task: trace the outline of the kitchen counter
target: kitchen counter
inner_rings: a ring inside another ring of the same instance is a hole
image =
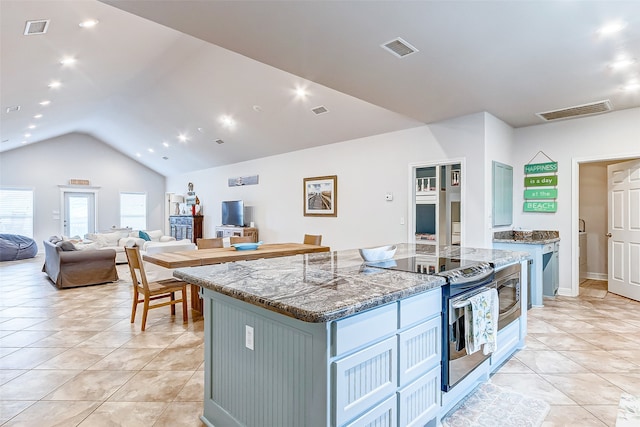
[[[307,322],[325,322],[341,318],[442,286],[446,280],[439,276],[392,271],[370,267],[364,264],[357,249],[327,253],[314,254],[178,269],[174,273],[175,277],[245,302]],[[414,244],[398,244],[398,249],[393,259],[398,259],[418,255],[436,264],[438,257],[460,259],[460,267],[481,261],[492,262],[496,269],[526,259],[527,253],[487,249],[466,248],[457,246],[436,248],[432,245]]]
[[[558,242],[560,239],[558,231],[546,230],[534,230],[530,231],[516,230],[505,231],[495,232],[494,235],[493,242],[506,243],[517,243],[537,245]]]
[[[357,249],[176,269],[173,276],[201,286],[204,305],[205,389],[202,422],[208,426],[251,426],[312,427],[378,425],[437,425],[444,415],[519,346],[525,345],[518,320],[498,334],[504,352],[493,366],[488,359],[464,379],[454,392],[441,393],[442,295],[443,277],[376,268],[364,264]],[[394,260],[417,256],[421,265],[436,271],[452,266],[463,267],[482,261],[492,262],[497,269],[525,260],[528,253],[417,244],[399,244]]]

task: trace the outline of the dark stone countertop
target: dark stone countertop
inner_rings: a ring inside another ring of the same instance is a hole
[[[357,250],[345,250],[332,252],[238,262],[178,269],[173,272],[175,277],[245,302],[307,322],[327,322],[345,317],[446,285],[445,278],[439,276],[395,271],[371,267],[364,263]],[[493,262],[496,268],[524,260],[529,253],[498,250],[451,247],[438,247],[426,244],[399,244],[394,259],[409,257],[417,254],[436,263],[439,257],[460,259],[460,266],[468,265],[481,261]]]
[[[530,244],[537,245],[551,243],[560,241],[559,232],[551,230],[510,230],[506,231],[494,232],[493,242],[523,244]]]

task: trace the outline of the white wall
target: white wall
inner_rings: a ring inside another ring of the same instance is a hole
[[[485,211],[484,165],[484,112],[427,126],[334,144],[226,166],[208,169],[167,178],[167,191],[184,195],[188,182],[193,182],[195,190],[203,206],[205,238],[214,236],[214,227],[220,224],[220,201],[241,199],[254,208],[254,221],[259,230],[261,240],[272,242],[301,241],[304,233],[323,235],[323,243],[336,250],[407,241],[408,229],[410,164],[462,159],[467,169],[462,171],[463,199],[463,245],[484,247],[485,237],[483,226],[486,222],[481,213]],[[303,217],[303,177],[338,175],[338,218]],[[259,174],[259,185],[227,187],[228,178]],[[393,195],[393,201],[386,201],[384,195],[390,191]],[[405,225],[400,224],[400,218],[405,218]]]
[[[578,280],[578,184],[577,175],[578,163],[600,159],[619,159],[640,157],[640,107],[600,115],[516,129],[513,155],[514,163],[514,189],[515,221],[513,225],[528,229],[559,230],[561,239],[560,250],[560,284],[559,293],[565,295],[576,295]],[[554,213],[522,213],[524,182],[523,166],[540,150],[558,163],[558,211]]]
[[[34,223],[34,238],[41,249],[43,240],[52,235],[62,234],[62,219],[54,219],[53,211],[62,212],[60,185],[68,185],[70,179],[88,179],[91,185],[100,187],[98,194],[97,225],[98,230],[110,228],[114,225],[119,226],[119,192],[147,192],[148,221],[147,229],[164,229],[164,198],[165,178],[130,158],[114,150],[100,141],[86,134],[74,133],[0,153],[0,185],[4,187],[16,187],[33,189],[35,194]]]

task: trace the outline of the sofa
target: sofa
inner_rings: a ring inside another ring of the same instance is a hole
[[[195,249],[195,245],[189,239],[177,240],[171,236],[165,236],[161,230],[140,231],[138,230],[118,230],[105,233],[89,233],[85,235],[85,240],[80,243],[75,243],[76,248],[83,250],[87,248],[92,249],[112,249],[116,251],[116,263],[119,264],[127,263],[124,247],[135,245],[139,247],[141,252],[148,253],[187,250]]]
[[[42,271],[46,273],[52,282],[60,289],[100,284],[119,280],[115,263],[116,251],[112,249],[99,250],[95,249],[77,250],[72,242],[65,240],[53,239],[43,241],[45,253],[45,261]]]

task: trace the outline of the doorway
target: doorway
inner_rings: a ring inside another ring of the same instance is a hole
[[[460,245],[463,239],[463,209],[462,198],[464,187],[463,159],[456,161],[449,161],[437,163],[424,163],[410,165],[410,178],[408,236],[408,242],[416,242],[438,246]]]
[[[607,173],[607,166],[634,159],[634,157],[608,158],[604,157],[574,159],[574,180],[572,186],[573,201],[572,230],[572,290],[571,295],[577,296],[581,293],[588,294],[592,292],[592,288],[598,288],[598,292],[602,293],[602,281],[608,281],[609,269],[608,261],[609,255],[608,242],[609,224]]]
[[[96,210],[97,194],[92,191],[83,191],[64,189],[62,191],[62,208],[63,212],[62,235],[72,237],[77,236],[84,238],[85,234],[95,232],[96,230]]]

